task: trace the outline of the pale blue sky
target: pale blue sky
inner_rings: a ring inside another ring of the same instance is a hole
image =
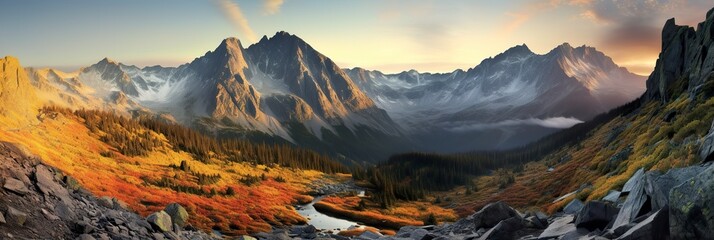
[[[257,38],[283,30],[299,36],[343,67],[358,66],[390,72],[412,69],[441,72],[476,66],[483,59],[497,54],[514,45],[525,43],[535,52],[544,53],[566,41],[576,46],[585,45],[594,46],[611,56],[620,64],[640,73],[649,73],[659,50],[659,30],[668,17],[678,17],[678,21],[690,24],[703,20],[705,12],[714,6],[709,0],[517,0],[513,1],[467,0],[361,0],[357,1],[311,0],[153,0],[101,1],[79,0],[55,1],[33,0],[0,0],[0,55],[16,55],[25,66],[48,66],[70,68],[92,64],[106,57],[128,64],[173,66],[187,62],[213,49],[226,37],[236,36],[247,46],[255,42],[248,31],[254,32]],[[225,10],[228,5],[237,7],[233,11]],[[243,15],[236,19],[235,10]]]

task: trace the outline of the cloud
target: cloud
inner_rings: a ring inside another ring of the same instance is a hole
[[[284,0],[264,0],[264,13],[270,15],[272,15],[278,13],[280,10],[280,8],[284,2]]]
[[[570,6],[582,6],[591,4],[594,0],[549,0],[547,1],[538,1],[528,2],[527,4],[523,5],[516,11],[507,12],[506,15],[511,19],[503,27],[500,33],[503,35],[508,35],[515,31],[532,18],[545,12],[565,5]]]
[[[604,30],[599,39],[596,40],[602,48],[609,55],[623,63],[622,65],[641,74],[647,74],[651,72],[661,47],[661,29],[666,19],[674,17],[679,19],[678,23],[693,24],[702,19],[705,13],[711,6],[711,0],[629,0],[625,1],[617,0],[594,0],[581,5],[582,12],[580,16],[602,26]],[[626,62],[641,62],[642,59],[649,59],[651,63],[647,66],[640,64],[630,65]]]
[[[255,42],[258,40],[257,36],[249,24],[248,21],[243,14],[238,4],[230,0],[216,0],[217,5],[229,20],[237,29],[240,32],[250,41]]]
[[[584,122],[580,120],[575,118],[557,117],[541,119],[536,118],[522,119],[516,119],[506,120],[498,122],[492,123],[478,123],[470,124],[448,128],[448,130],[458,132],[463,131],[486,130],[517,126],[539,126],[543,127],[550,128],[562,129],[569,128],[575,125]]]

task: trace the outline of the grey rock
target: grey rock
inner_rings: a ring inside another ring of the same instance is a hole
[[[380,234],[369,231],[365,231],[356,238],[359,239],[377,239],[383,236]]]
[[[695,177],[699,173],[705,170],[705,168],[701,166],[690,166],[692,167],[678,168],[668,170],[665,174],[659,175],[652,173],[647,173],[646,175],[644,187],[645,187],[645,193],[650,197],[652,210],[656,210],[668,205],[669,201],[669,194],[672,188],[683,183],[688,180]]]
[[[547,227],[547,220],[545,223],[539,219],[535,216],[530,216],[526,218],[525,219],[527,224],[526,225],[531,228],[544,229]]]
[[[0,224],[5,224],[7,223],[4,216],[2,212],[0,212]]]
[[[585,228],[589,230],[601,229],[605,229],[608,223],[612,221],[614,217],[618,214],[618,209],[604,202],[595,201],[591,201],[586,204],[577,215],[575,222],[576,227],[581,228]]]
[[[669,195],[669,213],[670,231],[672,238],[683,239],[699,239],[714,236],[714,165],[713,163],[695,177],[673,188]]]
[[[6,178],[4,183],[3,188],[12,192],[20,195],[23,196],[30,193],[30,191],[25,184],[21,181],[17,179],[13,178]]]
[[[512,217],[516,217],[522,220],[520,213],[503,202],[499,201],[499,202],[489,204],[484,207],[473,215],[474,228],[479,228],[483,227],[490,228],[495,226],[503,220],[508,219]]]
[[[396,235],[397,237],[413,239],[424,239],[425,236],[429,234],[429,231],[419,228],[414,228],[414,229],[408,232],[403,232],[400,234]]]
[[[636,224],[630,228],[617,239],[627,240],[646,239],[656,239],[671,235],[669,233],[668,208],[665,207],[655,212],[641,222]]]
[[[57,216],[62,219],[68,221],[72,221],[70,220],[76,219],[76,214],[71,203],[69,204],[68,204],[64,202],[59,202],[59,203],[55,205],[54,211]]]
[[[628,181],[623,188],[623,193],[627,191],[628,195],[613,224],[613,228],[615,228],[631,223],[633,219],[644,213],[641,212],[643,206],[647,203],[649,198],[646,194],[644,188],[644,173],[639,175],[641,168]]]
[[[564,235],[569,232],[576,230],[575,224],[573,223],[574,219],[574,215],[567,215],[565,216],[556,218],[540,235],[539,238],[542,239],[556,238]]]
[[[575,214],[579,212],[583,207],[584,206],[583,202],[578,199],[574,199],[563,208],[563,212],[567,214]]]
[[[7,217],[7,221],[12,224],[18,226],[23,226],[25,223],[27,219],[27,214],[16,209],[8,206],[8,208],[6,212]]]
[[[92,236],[88,234],[82,234],[77,238],[80,240],[94,240],[96,239]]]
[[[628,193],[632,191],[635,186],[635,185],[639,184],[639,182],[643,176],[644,174],[644,170],[645,169],[641,168],[637,170],[633,175],[624,185],[621,192],[624,193]]]
[[[156,240],[164,240],[165,238],[163,234],[159,233],[152,233],[153,238]]]
[[[171,219],[171,218],[167,213],[163,211],[153,213],[146,218],[147,222],[149,222],[155,230],[163,232],[166,232],[171,231],[173,225]]]
[[[519,217],[512,217],[502,221],[485,233],[479,238],[480,240],[493,239],[515,239],[518,235],[518,231],[524,228],[523,219]]]
[[[53,214],[43,208],[42,210],[41,208],[41,211],[46,218],[50,220],[60,220],[60,218]]]
[[[35,168],[35,178],[37,181],[37,185],[41,192],[45,194],[46,196],[51,195],[55,196],[62,200],[66,204],[72,204],[68,190],[54,180],[54,175],[46,166],[42,165],[37,165]]]
[[[610,202],[612,203],[616,203],[618,202],[622,192],[614,190],[610,190],[606,196],[602,198],[602,201]]]
[[[643,174],[635,179],[630,187],[630,192],[613,224],[613,229],[633,222],[634,219],[650,212],[658,210],[669,204],[670,190],[676,186],[681,184],[694,177],[700,172],[704,171],[704,167],[700,166],[691,166],[691,167],[671,169],[663,175],[657,172],[648,172]],[[634,176],[629,180],[633,180]]]
[[[184,227],[188,221],[189,217],[188,213],[184,207],[177,203],[172,203],[168,205],[167,205],[164,210],[171,218],[172,222],[180,226],[180,227]]]

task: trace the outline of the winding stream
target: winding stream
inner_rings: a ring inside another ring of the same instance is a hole
[[[314,208],[314,204],[326,196],[319,196],[314,199],[311,203],[303,205],[299,205],[297,212],[302,216],[308,219],[308,224],[312,225],[318,229],[326,231],[333,231],[337,232],[341,230],[346,230],[353,226],[362,226],[362,224],[355,222],[335,217],[329,216],[325,214],[321,213]],[[364,194],[363,190],[360,195]]]

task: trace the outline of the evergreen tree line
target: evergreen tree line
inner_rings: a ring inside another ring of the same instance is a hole
[[[137,156],[146,156],[153,148],[164,145],[157,136],[153,135],[139,124],[124,117],[105,112],[86,110],[78,110],[71,113],[78,117],[82,118],[86,127],[92,132],[100,136],[100,140],[114,147],[122,154],[130,157]],[[110,153],[105,153],[104,156],[114,156]],[[68,110],[64,113],[70,113]],[[54,109],[50,107],[46,109]],[[56,111],[58,108],[54,108]]]
[[[248,162],[270,166],[276,164],[284,167],[316,170],[327,173],[348,173],[350,170],[343,165],[327,156],[314,151],[300,148],[284,144],[276,145],[264,144],[266,143],[257,144],[241,139],[223,139],[219,140],[213,137],[210,137],[192,129],[176,124],[167,123],[148,117],[141,117],[136,121],[143,126],[156,132],[161,133],[166,137],[176,150],[181,150],[193,154],[197,159],[205,161],[212,156],[220,155],[230,161],[237,162]]]
[[[591,131],[617,117],[629,114],[639,108],[641,104],[639,99],[599,115],[591,120],[557,132],[519,148],[502,151],[479,151],[456,154],[440,154],[417,152],[413,152],[393,155],[386,161],[372,167],[353,169],[353,178],[357,180],[367,180],[374,188],[373,198],[383,206],[388,206],[398,199],[405,200],[411,200],[423,197],[425,192],[449,190],[457,186],[472,185],[470,181],[475,176],[486,174],[499,168],[521,168],[525,163],[539,160],[552,152],[565,146],[578,143],[585,139]],[[508,180],[502,184],[509,184]]]
[[[197,159],[205,162],[212,158],[236,162],[247,162],[271,166],[278,165],[283,167],[315,170],[327,173],[349,173],[349,169],[345,166],[327,156],[314,151],[295,147],[287,144],[276,145],[252,143],[248,141],[239,139],[231,139],[219,140],[178,124],[166,123],[153,117],[140,117],[132,119],[107,112],[83,109],[74,111],[65,108],[50,106],[42,110],[50,112],[57,112],[67,115],[73,115],[83,119],[85,124],[91,131],[100,135],[100,139],[116,149],[121,153],[128,156],[145,156],[155,148],[165,145],[157,135],[162,134],[175,149],[190,153]],[[102,155],[111,156],[110,152]]]

